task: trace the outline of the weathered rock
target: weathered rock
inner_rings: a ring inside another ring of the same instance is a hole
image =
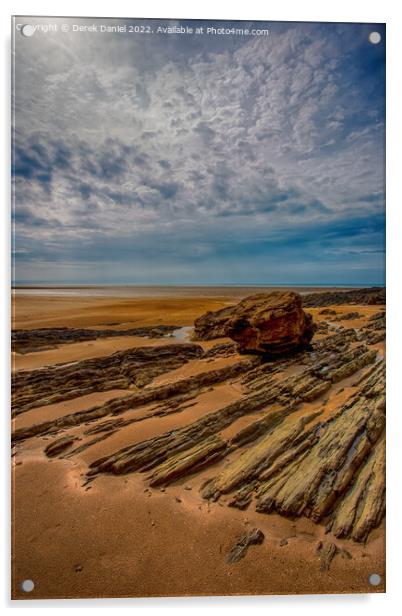
[[[252,545],[257,545],[263,542],[265,537],[263,532],[258,529],[253,529],[253,530],[241,536],[237,542],[230,551],[227,557],[227,561],[230,565],[242,559],[246,555],[248,548]]]
[[[286,515],[307,515],[317,522],[333,509],[337,501],[343,502],[336,514],[335,532],[340,536],[349,536],[360,541],[382,518],[384,503],[384,479],[382,458],[369,458],[368,467],[363,467],[364,462],[376,442],[384,439],[384,405],[374,396],[379,383],[373,381],[373,375],[367,380],[365,396],[361,394],[364,388],[340,409],[337,414],[319,427],[318,440],[303,454],[295,458],[294,464],[289,462],[259,487],[257,510],[261,512],[269,512],[274,510]],[[356,509],[358,504],[363,515],[364,525],[360,531]],[[355,489],[345,498],[345,494],[353,481],[357,481]],[[365,489],[369,478],[375,488],[371,491]],[[269,439],[266,445],[272,457]],[[287,429],[290,435],[293,426],[289,425]],[[377,373],[377,379],[382,379],[381,373]],[[275,434],[270,440],[274,444]]]
[[[334,322],[348,320],[358,319],[362,317],[363,315],[356,311],[355,311],[347,313],[342,314],[331,320]]]
[[[304,295],[302,299],[302,303],[303,307],[320,307],[350,304],[370,305],[379,304],[385,304],[386,298],[385,293],[385,289],[380,287],[375,287],[371,288],[357,289],[339,291],[333,291],[312,293]],[[229,306],[216,311],[209,311],[195,320],[195,324],[193,336],[194,340],[210,340],[226,336],[226,326],[233,314],[236,306]],[[325,315],[337,315],[336,311],[329,308],[325,308],[319,313]]]
[[[241,489],[234,493],[232,499],[228,502],[228,506],[237,508],[243,510],[248,507],[252,500],[252,496],[255,486],[254,482],[250,482],[243,487]]]
[[[216,497],[217,494],[224,494],[229,492],[240,485],[246,483],[255,478],[272,464],[276,459],[287,448],[302,434],[305,426],[306,420],[305,418],[290,419],[286,424],[281,424],[281,429],[277,428],[267,432],[265,436],[261,438],[253,445],[248,448],[236,459],[225,467],[220,474],[204,487],[202,494],[205,498]]]
[[[314,334],[315,328],[311,316],[303,311],[301,298],[298,294],[291,292],[278,292],[266,294],[258,294],[246,298],[236,305],[231,316],[226,324],[225,331],[227,335],[238,343],[240,352],[267,353],[273,355],[283,354],[303,348],[309,344]]]
[[[238,432],[229,442],[230,446],[239,447],[271,432],[297,409],[298,405],[305,399],[312,400],[323,394],[323,384],[326,391],[331,381],[315,375],[312,368],[308,367],[302,372],[278,382],[265,376],[265,380],[252,390],[253,395],[247,395],[223,408],[203,417],[192,424],[141,443],[126,448],[91,464],[94,473],[103,472],[122,473],[154,467],[182,451],[188,450],[234,422],[238,417],[266,408],[266,415]],[[245,371],[255,374],[258,370],[253,362],[241,362],[214,372],[198,375],[171,385],[148,389],[147,392],[106,403],[103,408],[116,413],[135,406],[158,399],[163,399],[183,391],[190,391],[205,384],[217,382]],[[267,462],[262,440],[251,455],[249,476],[259,469],[260,454],[264,466]],[[357,354],[364,358],[364,346],[327,360],[332,368]],[[322,411],[316,411],[298,420],[297,433],[303,432],[306,425],[317,417]],[[237,462],[234,471],[234,485],[245,477],[243,463],[247,459],[242,457],[239,478],[237,478]],[[281,404],[283,408],[273,411],[269,408],[272,403]],[[223,492],[217,484],[212,492]],[[283,445],[281,439],[277,448],[278,455]],[[286,428],[284,435],[286,441],[289,437]],[[275,432],[275,437],[282,438],[280,432]],[[208,498],[213,494],[209,487]],[[102,407],[92,411],[99,413]],[[315,364],[321,365],[316,357]],[[326,358],[326,350],[321,352]],[[43,425],[42,431],[48,427]],[[169,470],[169,462],[165,470]]]
[[[60,429],[78,425],[103,418],[109,415],[118,415],[130,409],[134,409],[149,403],[159,401],[165,401],[189,392],[198,392],[203,388],[221,382],[239,375],[251,369],[255,364],[256,360],[240,361],[220,369],[208,371],[188,378],[164,385],[146,388],[140,392],[118,397],[90,409],[73,413],[51,420],[18,429],[12,433],[12,443],[38,435],[50,433]]]
[[[233,312],[233,305],[216,311],[209,311],[195,320],[194,325],[193,340],[211,340],[216,338],[225,337],[225,327],[228,320]]]
[[[317,552],[319,556],[321,562],[320,569],[322,571],[328,571],[330,567],[332,561],[339,551],[339,548],[333,543],[327,543],[321,545]]]
[[[338,537],[345,537],[349,536],[358,541],[365,541],[371,529],[376,527],[382,519],[385,509],[385,439],[381,439],[376,446],[363,467],[351,489],[335,511],[331,532]]]
[[[97,391],[105,391],[113,389],[127,389],[131,387],[142,387],[152,381],[154,377],[179,367],[191,359],[199,358],[204,354],[201,346],[193,344],[174,344],[163,346],[139,347],[117,352],[107,356],[65,364],[56,365],[46,368],[29,371],[19,371],[12,374],[12,409],[13,415],[19,414],[37,406],[46,405],[84,395]]]
[[[303,298],[303,306],[308,307],[321,307],[347,304],[368,305],[386,304],[386,295],[385,288],[381,287],[373,287],[368,288],[334,291],[328,291],[306,294]]]
[[[148,478],[150,486],[165,485],[191,471],[197,470],[224,456],[224,451],[227,446],[226,442],[214,434],[213,436],[189,449],[170,457],[167,461],[156,467]]]
[[[234,355],[237,351],[237,345],[233,342],[229,342],[225,343],[217,344],[210,349],[205,352],[203,359],[209,359],[219,357],[229,357]]]
[[[358,370],[363,367],[374,362],[377,354],[376,350],[370,350],[356,357],[349,362],[332,371],[328,371],[327,377],[330,378],[333,383],[339,382],[341,380],[353,374]]]
[[[39,404],[48,404],[54,395],[60,400],[82,395],[86,389],[102,390],[118,382],[132,391],[97,406],[35,424],[27,424],[13,433],[13,440],[18,441],[38,435],[57,434],[47,447],[50,454],[73,457],[135,422],[182,411],[203,400],[201,396],[224,384],[234,398],[192,420],[185,417],[169,430],[140,442],[133,438],[134,430],[123,430],[122,441],[113,438],[103,454],[95,447],[86,481],[95,480],[99,473],[121,474],[141,471],[148,485],[162,486],[190,476],[209,464],[213,469],[199,492],[222,507],[253,508],[262,513],[276,512],[290,517],[305,516],[321,524],[334,536],[364,541],[383,518],[385,509],[385,442],[384,365],[381,352],[370,347],[374,338],[384,334],[385,319],[382,311],[369,318],[365,317],[359,329],[336,327],[330,323],[309,346],[283,356],[259,354],[237,362],[226,362],[223,368],[207,371],[214,357],[234,356],[237,343],[221,340],[211,349],[194,351],[201,371],[185,379],[174,375],[165,385],[142,387],[160,369],[173,371],[178,358],[183,363],[193,357],[179,351],[177,358],[158,347],[149,354],[130,350],[90,364],[81,362],[26,373],[14,383],[23,389],[14,392],[15,411],[21,412]],[[329,563],[335,553],[344,558],[350,557],[340,548],[325,544],[322,560]],[[78,430],[60,439],[59,430],[81,425],[79,443],[71,447]],[[324,403],[342,390],[345,394],[333,404]]]
[[[37,351],[48,348],[53,348],[59,345],[111,337],[130,336],[156,338],[160,338],[170,334],[178,328],[178,326],[162,325],[155,326],[145,326],[136,328],[116,330],[108,329],[87,329],[60,327],[61,328],[43,328],[26,330],[20,329],[12,331],[12,350],[21,353]]]
[[[45,449],[45,454],[49,457],[54,457],[69,448],[77,440],[77,437],[73,437],[67,435],[56,440],[49,444]]]

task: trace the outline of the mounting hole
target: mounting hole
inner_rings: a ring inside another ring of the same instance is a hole
[[[381,581],[381,577],[380,575],[376,573],[372,573],[369,577],[369,584],[373,586],[377,586],[379,585]]]
[[[27,579],[22,582],[21,587],[24,592],[31,592],[34,588],[34,583],[32,580],[28,579]]]
[[[369,42],[375,45],[381,42],[381,35],[379,32],[375,31],[374,31],[370,33],[368,39],[369,37]]]
[[[27,24],[22,27],[21,32],[25,37],[30,37],[34,35],[35,29],[33,25]]]

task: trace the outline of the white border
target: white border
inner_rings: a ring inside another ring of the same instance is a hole
[[[42,610],[45,606],[57,610],[62,607],[73,611],[123,608],[154,613],[162,609],[167,613],[191,609],[194,614],[227,610],[234,616],[248,610],[255,611],[280,609],[282,614],[312,615],[325,612],[325,616],[341,612],[378,616],[380,612],[389,614],[400,613],[401,602],[399,598],[401,541],[400,524],[402,493],[400,477],[401,421],[402,412],[399,393],[401,367],[400,354],[402,347],[400,306],[401,252],[401,153],[402,130],[401,114],[402,50],[401,4],[396,0],[334,0],[327,2],[320,0],[285,0],[275,4],[261,0],[231,1],[203,0],[198,4],[185,0],[135,2],[115,0],[109,4],[93,0],[45,1],[3,1],[1,11],[2,46],[3,58],[1,63],[3,111],[1,115],[3,192],[1,227],[3,253],[0,259],[2,287],[1,297],[2,351],[1,358],[2,432],[3,457],[1,466],[3,485],[1,516],[4,546],[0,574],[2,607],[19,611],[23,609]],[[9,449],[8,442],[9,352],[10,214],[10,182],[9,178],[10,156],[10,18],[12,14],[56,15],[225,19],[248,19],[300,21],[328,21],[387,22],[387,304],[388,414],[387,418],[388,438],[387,471],[387,591],[386,595],[303,596],[216,598],[88,600],[9,602]]]

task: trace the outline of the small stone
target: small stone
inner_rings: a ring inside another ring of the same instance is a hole
[[[264,540],[265,537],[262,531],[258,529],[254,529],[248,532],[241,536],[237,542],[230,551],[227,557],[227,563],[232,564],[240,560],[245,556],[249,546],[261,544]]]
[[[63,451],[71,446],[77,439],[77,437],[71,436],[64,436],[52,442],[44,449],[46,456],[51,457],[57,456],[58,454],[63,452]]]
[[[316,546],[316,554],[319,554],[323,547],[323,542],[321,541],[319,541]]]
[[[288,540],[284,538],[284,539],[281,540],[279,544],[281,546],[289,545],[288,544]]]
[[[328,571],[330,567],[331,563],[333,559],[339,552],[339,548],[333,543],[328,543],[323,545],[319,552],[319,555],[321,563],[320,568],[321,571]]]

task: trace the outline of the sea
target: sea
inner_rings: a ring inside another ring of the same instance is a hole
[[[223,297],[228,296],[233,297],[276,290],[292,290],[302,294],[329,290],[333,291],[347,289],[367,288],[371,285],[363,284],[346,285],[342,284],[282,285],[277,284],[261,285],[244,284],[240,285],[118,285],[21,285],[13,285],[12,292],[17,296],[23,295],[40,296],[78,296],[134,298],[159,297]],[[374,285],[379,288],[384,285]]]

